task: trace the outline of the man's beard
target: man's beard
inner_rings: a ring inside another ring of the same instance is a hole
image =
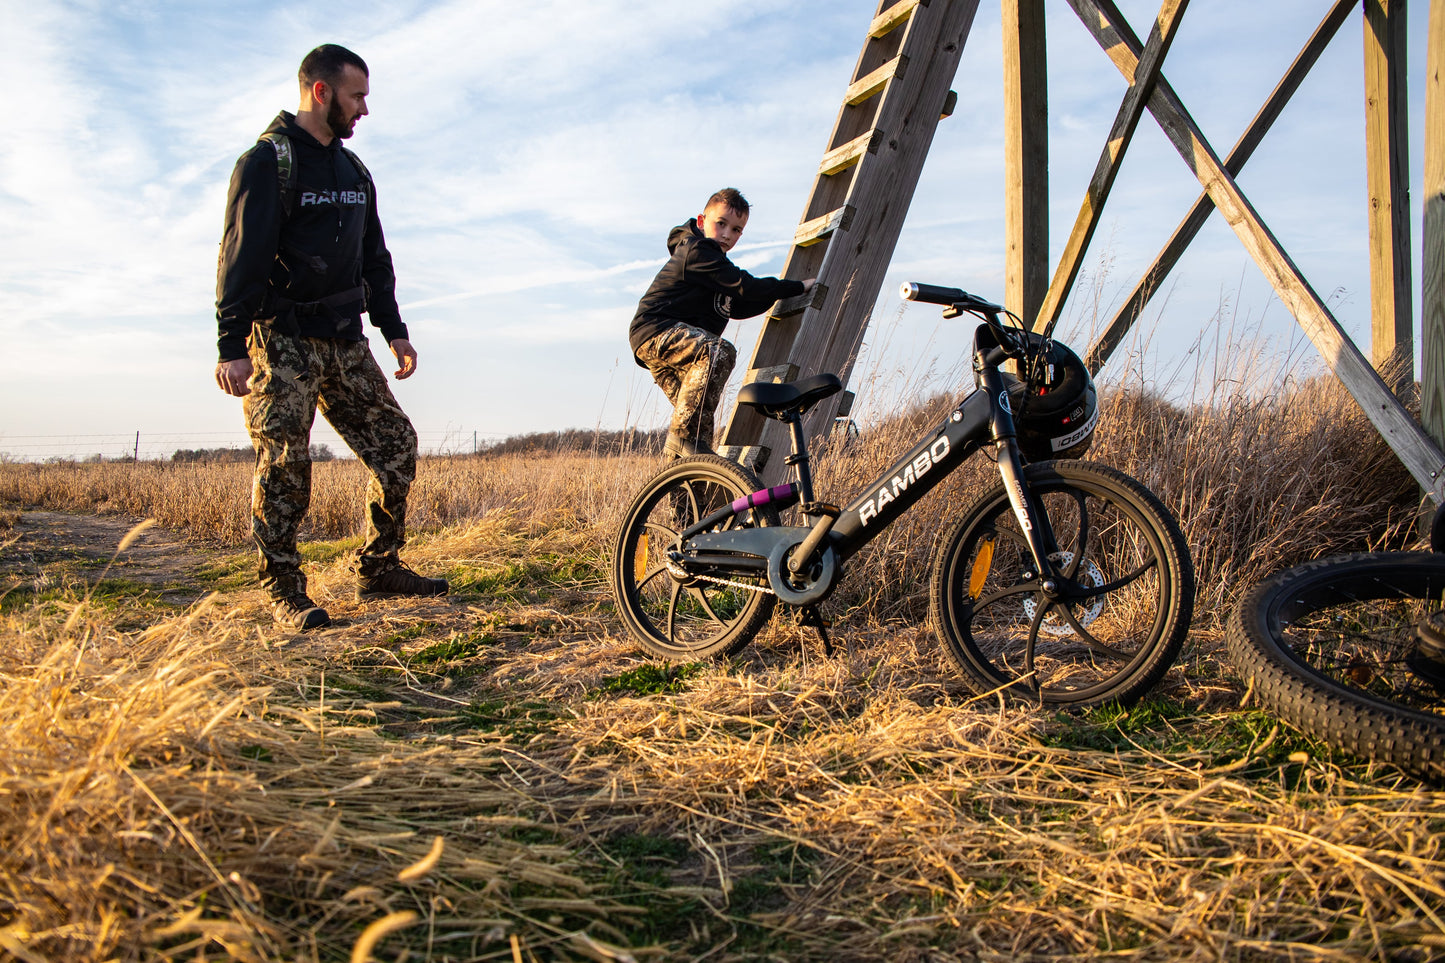
[[[334,99],[328,108],[327,123],[334,136],[343,139],[350,138],[354,132],[354,126],[357,118],[353,117],[349,124],[345,121],[338,99]]]

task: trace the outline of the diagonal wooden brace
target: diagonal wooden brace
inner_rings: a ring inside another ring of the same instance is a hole
[[[1068,240],[1037,317],[1032,322],[1032,329],[1048,336],[1053,331],[1082,264],[1084,255],[1101,217],[1106,202],[1153,87],[1189,0],[1163,0],[1155,25],[1112,126]]]
[[[1161,75],[1148,102],[1149,110],[1201,183],[1243,245],[1324,358],[1413,477],[1437,504],[1445,503],[1445,455],[1410,416],[1324,305],[1245,197],[1172,88]],[[1125,78],[1132,80],[1137,68],[1142,45],[1112,0],[1067,0]]]
[[[1145,271],[1130,295],[1089,349],[1084,359],[1086,366],[1095,377],[1126,335],[1215,208],[1212,200],[1206,192],[1201,194],[1149,268]],[[1359,5],[1359,0],[1336,0],[1334,5],[1311,36],[1224,161],[1225,169],[1237,177],[1347,17]]]

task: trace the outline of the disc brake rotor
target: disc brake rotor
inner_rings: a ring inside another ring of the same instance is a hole
[[[1087,560],[1075,576],[1075,582],[1088,588],[1095,588],[1104,584],[1105,580],[1101,569],[1091,560]],[[1056,612],[1051,611],[1043,620],[1040,629],[1046,634],[1059,637],[1075,634],[1072,626]],[[1101,614],[1104,604],[1103,596],[1095,596],[1080,608],[1075,609],[1074,614],[1078,623],[1086,628]],[[1072,563],[1074,556],[1073,552],[1063,551],[1050,555],[1050,559],[1059,569],[1065,569]],[[1035,615],[1036,605],[1035,599],[1031,596],[1023,599],[1022,603],[1025,615],[1031,622]]]

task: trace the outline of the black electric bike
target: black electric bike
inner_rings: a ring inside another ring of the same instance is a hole
[[[1087,462],[1054,459],[1086,447],[1098,416],[1093,386],[1077,357],[1061,344],[1031,333],[1002,308],[955,288],[907,283],[904,298],[945,305],[945,318],[968,314],[979,318],[972,353],[976,387],[944,419],[842,509],[815,499],[801,415],[842,388],[835,375],[816,375],[788,383],[752,383],[741,388],[737,401],[790,426],[795,481],[767,489],[750,470],[716,455],[699,455],[673,462],[648,482],[627,511],[615,545],[611,577],[619,612],[630,633],[649,651],[672,661],[731,654],[743,648],[768,621],[778,600],[800,609],[800,624],[815,626],[829,645],[817,607],[837,587],[847,560],[977,451],[995,459],[1002,480],[965,509],[940,541],[931,569],[931,625],[971,688],[1037,702],[1076,705],[1137,701],[1170,667],[1190,626],[1195,582],[1188,547],[1176,522],[1151,491],[1120,471]],[[780,513],[795,507],[802,524],[781,524]],[[1070,385],[1061,408],[1055,387]],[[1018,376],[999,370],[1013,360]]]

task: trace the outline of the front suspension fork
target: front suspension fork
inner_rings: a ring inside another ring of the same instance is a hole
[[[997,443],[997,463],[1010,503],[1027,543],[1041,581],[1041,587],[1047,595],[1053,595],[1058,586],[1058,573],[1051,557],[1057,549],[1056,540],[1049,521],[1041,503],[1025,483],[1023,467],[1016,445],[1011,439],[1000,439]]]

